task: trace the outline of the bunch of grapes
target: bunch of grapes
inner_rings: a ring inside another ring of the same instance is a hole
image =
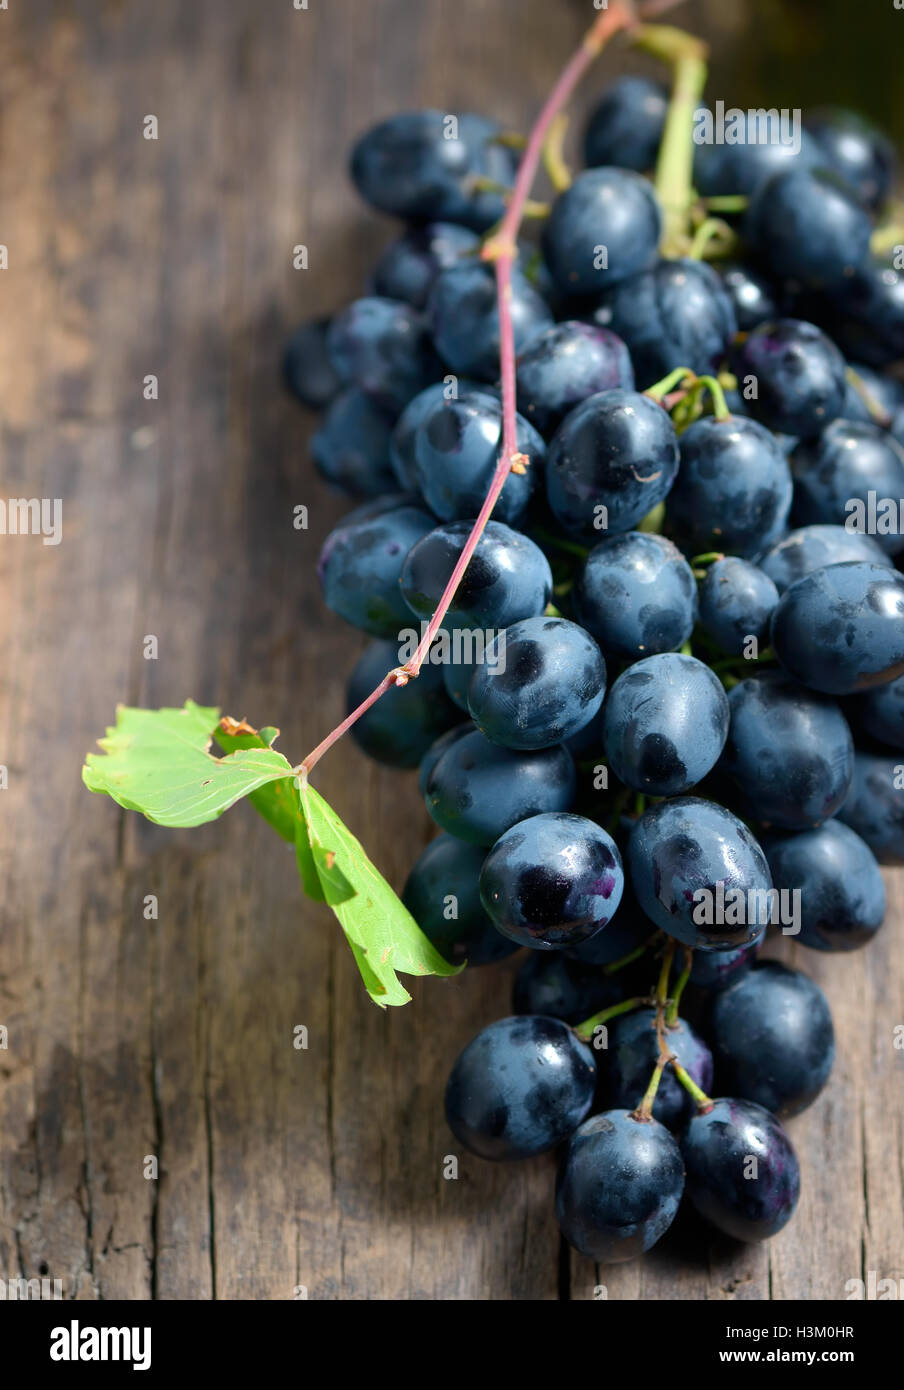
[[[606,90],[585,131],[586,169],[573,175],[549,141],[550,201],[533,203],[507,291],[517,370],[517,455],[417,676],[393,681],[353,724],[352,737],[377,761],[417,772],[427,811],[441,831],[413,866],[402,898],[423,931],[450,962],[485,967],[525,947],[509,1015],[483,1029],[455,1061],[445,1095],[449,1126],[466,1149],[489,1160],[516,1160],[559,1148],[557,1218],[572,1246],[599,1261],[624,1261],[653,1246],[685,1198],[716,1228],[744,1241],[770,1237],[787,1223],[799,1198],[799,1165],[783,1122],[814,1101],[833,1067],[834,1027],[823,992],[802,972],[757,957],[767,929],[790,932],[808,949],[841,953],[867,945],[884,921],[885,893],[878,863],[904,862],[904,582],[896,560],[904,551],[904,389],[892,371],[904,354],[904,271],[889,212],[896,157],[884,135],[846,110],[813,112],[794,146],[755,138],[674,150],[680,97],[649,81],[625,77]],[[373,639],[350,676],[350,712],[407,659],[399,645],[435,613],[493,481],[501,449],[500,308],[491,260],[516,170],[519,141],[480,116],[423,111],[395,116],[363,134],[350,159],[360,195],[406,225],[377,261],[366,294],[330,319],[303,324],[287,347],[286,376],[297,397],[325,413],[311,448],[328,483],[363,500],[324,543],[318,570],[327,607]],[[683,206],[673,201],[676,160],[692,173]]]

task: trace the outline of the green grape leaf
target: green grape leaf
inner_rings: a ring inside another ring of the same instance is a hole
[[[331,806],[296,773],[286,758],[271,747],[280,732],[272,726],[259,730],[189,701],[183,709],[143,710],[119,706],[116,725],[99,744],[104,754],[88,754],[82,778],[90,790],[107,794],[126,809],[137,810],[156,823],[173,827],[192,827],[216,818],[242,797],[247,797],[261,816],[286,840],[294,845],[299,873],[306,896],[329,905],[343,928],[369,994],[381,1006],[405,1004],[411,999],[398,974],[452,976],[462,968],[451,965],[436,950]],[[217,758],[209,751],[214,737],[225,755]]]
[[[452,976],[464,967],[452,965],[439,954],[364,852],[363,848],[328,804],[310,785],[304,784],[299,792],[317,872],[325,895],[347,936],[370,996],[381,1006],[405,1004],[411,998],[397,974]]]
[[[217,818],[237,801],[269,783],[285,778],[293,770],[285,757],[267,746],[250,746],[218,759],[209,750],[220,711],[187,701],[184,709],[147,710],[118,706],[116,724],[99,743],[104,754],[88,754],[82,776],[89,790],[107,794],[124,808],[139,811],[155,823],[174,828],[193,827]]]

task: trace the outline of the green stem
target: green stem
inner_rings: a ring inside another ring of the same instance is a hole
[[[568,115],[561,111],[552,121],[543,146],[542,158],[545,171],[556,193],[564,192],[571,186],[572,176],[564,157],[564,140],[568,125]]]
[[[640,1104],[633,1113],[635,1119],[646,1122],[652,1118],[652,1111],[661,1078],[665,1067],[671,1059],[669,1055],[661,1055],[658,1060],[655,1067],[648,1087]]]
[[[643,394],[651,399],[660,401],[670,394],[679,383],[688,379],[692,382],[696,382],[697,378],[693,370],[687,367],[678,367],[661,380],[645,390]]]
[[[712,1109],[714,1103],[692,1079],[683,1067],[673,1058],[671,1064],[678,1080],[692,1096],[700,1113],[706,1113]]]
[[[749,203],[749,198],[745,195],[718,195],[701,199],[701,203],[708,211],[728,213],[736,213],[745,211]]]
[[[721,560],[725,558],[724,553],[711,551],[703,553],[692,558],[690,562],[692,568],[702,567]]]
[[[734,253],[738,243],[738,238],[731,228],[722,219],[711,217],[705,219],[696,230],[687,253],[688,258],[697,259],[724,257]],[[708,255],[710,243],[720,240],[721,244]]]
[[[656,170],[655,187],[664,215],[664,233],[660,248],[663,256],[671,257],[683,255],[688,247],[688,217],[693,195],[694,117],[705,87],[707,47],[701,41],[672,26],[641,26],[635,38],[639,45],[673,67],[673,85]]]
[[[609,976],[613,975],[643,956],[649,949],[658,936],[658,931],[641,945],[603,968],[603,974]]]
[[[883,428],[887,428],[890,423],[890,419],[880,403],[859,374],[849,366],[846,371],[846,376],[848,381],[860,398],[873,420]]]
[[[672,1027],[678,1023],[678,1011],[681,998],[690,976],[693,963],[693,951],[689,948],[684,949],[684,967],[674,989],[671,1000],[665,1018],[666,1026]]]
[[[611,1019],[640,1007],[649,1003],[648,997],[638,996],[605,1008],[573,1028],[573,1032],[583,1041],[589,1042],[592,1038],[596,1028]]]
[[[723,421],[732,418],[728,407],[723,389],[718,379],[712,376],[700,376],[699,381],[709,390],[713,404],[713,413],[716,420]]]

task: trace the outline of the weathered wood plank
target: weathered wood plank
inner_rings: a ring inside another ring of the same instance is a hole
[[[683,1224],[645,1263],[604,1271],[561,1253],[552,1210],[552,1160],[506,1169],[461,1156],[457,1181],[443,1179],[444,1159],[456,1151],[442,1118],[442,1088],[453,1056],[479,1027],[507,1010],[513,963],[451,982],[423,981],[411,1006],[384,1015],[369,1005],[332,918],[301,900],[291,856],[247,807],[196,833],[161,832],[84,793],[77,768],[120,699],[157,705],[194,697],[283,728],[281,747],[297,758],[341,715],[344,677],[361,643],[323,610],[313,569],[318,546],[345,506],[313,477],[305,448],[310,421],[279,393],[280,345],[293,322],[353,297],[391,228],[361,207],[344,178],[348,145],[361,126],[404,105],[474,106],[522,128],[586,20],[586,7],[455,0],[317,3],[303,13],[282,2],[36,3],[2,15],[11,54],[0,75],[0,239],[11,248],[0,349],[2,493],[64,498],[63,545],[8,538],[0,546],[0,758],[11,770],[3,800],[0,1018],[11,1038],[0,1058],[0,1273],[64,1277],[67,1295],[139,1298],[589,1298],[604,1283],[610,1298],[838,1298],[861,1269],[901,1275],[901,1055],[890,1046],[904,982],[901,885],[892,875],[891,926],[869,952],[844,960],[795,953],[827,990],[835,1012],[840,1057],[834,1088],[792,1126],[805,1171],[799,1217],[768,1249],[703,1248]],[[397,886],[430,832],[411,780],[373,767],[347,742],[330,754],[317,778]],[[310,245],[311,271],[292,271],[295,243]],[[310,531],[293,530],[292,508],[309,506]],[[159,140],[141,138],[145,115],[158,116]],[[159,376],[159,400],[143,399],[146,375]],[[158,1156],[159,1179],[144,1177],[145,1156]],[[146,635],[158,638],[157,660],[143,659]],[[293,1048],[296,1026],[308,1028],[308,1048]]]

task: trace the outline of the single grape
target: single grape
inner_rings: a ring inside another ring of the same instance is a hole
[[[693,1118],[682,1141],[681,1151],[687,1170],[687,1195],[698,1212],[717,1229],[735,1239],[749,1242],[770,1238],[786,1225],[798,1204],[800,1185],[799,1162],[790,1140],[778,1120],[761,1106],[742,1099],[717,1099],[710,1110]]]
[[[886,566],[849,561],[815,571],[787,588],[773,614],[770,639],[780,662],[791,675],[813,689],[836,695],[850,694],[893,679],[904,673],[904,577]]]
[[[756,382],[756,396],[745,397],[751,415],[769,429],[802,438],[814,436],[840,414],[844,404],[846,383],[844,358],[832,341],[815,325],[792,319],[782,319],[759,324],[732,352],[732,368],[742,388],[750,381]]]
[[[538,546],[526,536],[492,519],[484,530],[448,610],[446,625],[484,629],[504,629],[517,621],[542,614],[551,599],[553,579],[548,560]],[[429,619],[435,611],[473,527],[473,520],[446,523],[417,540],[406,556],[399,581],[406,605],[419,617]]]
[[[831,1012],[821,988],[809,977],[775,961],[759,962],[749,973],[715,998],[710,1021],[713,1054],[719,1077],[739,1098],[753,1102],[780,1117],[794,1116],[810,1105],[826,1084],[834,1061],[835,1045]]]
[[[904,751],[904,676],[880,686],[875,687],[856,697],[852,703],[852,714],[859,726],[880,742]]]
[[[904,864],[904,793],[898,756],[858,752],[855,757],[853,779],[846,799],[837,816],[865,841],[880,863],[890,865]]]
[[[571,959],[562,951],[550,953],[532,951],[527,954],[514,980],[512,1007],[515,1014],[539,1014],[560,1019],[575,1026],[607,1007],[621,1001],[623,992],[617,976],[608,976],[599,968]]]
[[[592,1049],[579,1041],[568,1025],[554,1018],[533,1015],[502,1018],[482,1030],[456,1059],[445,1092],[446,1119],[454,1135],[467,1149],[483,1158],[497,1161],[529,1158],[554,1148],[574,1131],[592,1104],[596,1080],[596,1067]]]
[[[634,374],[627,346],[614,332],[579,321],[571,320],[558,323],[536,336],[517,360],[517,389],[519,408],[524,415],[547,439],[571,410],[593,394],[620,388],[633,392]]]
[[[875,368],[887,367],[904,355],[904,273],[895,265],[894,252],[873,258],[830,296],[812,293],[799,296],[796,305],[798,315],[818,323],[850,360],[863,362]]]
[[[479,178],[504,185],[512,182],[514,170],[512,152],[495,142],[499,127],[482,117],[468,113],[452,117],[435,109],[397,114],[369,129],[355,144],[351,158],[351,175],[360,195],[380,211],[417,221],[439,220],[460,223],[482,232],[504,215],[502,195],[474,186]]]
[[[554,517],[565,531],[592,542],[599,538],[601,530],[615,533],[630,531],[668,494],[678,471],[679,453],[677,436],[667,413],[651,399],[628,390],[610,390],[593,395],[569,413],[557,430],[550,445],[546,471],[547,498]]]
[[[499,377],[500,338],[496,283],[492,268],[482,261],[443,270],[436,278],[428,301],[427,314],[431,324],[437,350],[453,372],[494,383]],[[516,266],[511,272],[511,295],[509,301],[516,354],[527,350],[538,334],[552,326],[552,314],[546,302]]]
[[[284,379],[289,390],[305,405],[317,411],[327,407],[341,389],[342,383],[330,360],[327,343],[330,321],[327,317],[306,321],[293,333],[286,346],[283,362]]]
[[[409,611],[399,586],[400,577],[407,554],[414,545],[434,529],[435,520],[429,512],[415,506],[402,506],[365,519],[346,520],[329,534],[320,552],[318,573],[325,602],[330,609],[353,625],[374,636],[392,638],[410,621]]]
[[[841,178],[864,207],[871,211],[878,211],[890,192],[896,169],[896,153],[892,142],[877,128],[857,113],[836,107],[824,107],[810,113],[805,119],[805,130],[820,146],[824,162]]]
[[[446,696],[439,667],[424,663],[418,677],[401,687],[392,685],[350,729],[351,736],[363,751],[377,761],[398,768],[415,768],[436,738],[460,720],[460,713]],[[367,646],[352,671],[347,687],[347,709],[350,714],[377,687],[388,672],[399,665],[399,648],[396,642],[375,640]]]
[[[569,295],[591,294],[654,264],[662,229],[662,215],[651,183],[633,171],[610,167],[589,169],[575,177],[569,188],[557,196],[543,228],[542,241],[545,259],[558,289]]]
[[[328,335],[328,345],[332,362],[341,379],[348,385],[357,387],[398,413],[411,399],[436,379],[440,371],[424,318],[409,305],[395,300],[371,296],[354,302],[332,320]]]
[[[811,828],[834,815],[845,800],[853,773],[854,746],[848,723],[835,702],[804,688],[777,671],[765,671],[736,685],[729,693],[730,727],[721,765],[741,791],[745,808],[756,820],[775,827],[790,830]]]
[[[824,951],[851,951],[870,941],[884,920],[886,901],[884,883],[874,855],[865,842],[849,827],[833,819],[815,829],[775,839],[765,846],[776,889],[799,892],[801,920],[797,940],[800,944]]]
[[[788,463],[772,433],[754,420],[734,417],[727,421],[708,416],[693,423],[680,438],[680,468],[668,502],[668,520],[683,549],[692,554],[723,548],[746,559],[754,556],[776,541],[784,531],[792,500],[792,481]]]
[[[769,575],[748,560],[728,555],[709,566],[699,589],[699,622],[704,632],[721,650],[732,655],[743,655],[752,636],[762,646],[767,644],[771,615],[779,600],[778,589]]]
[[[738,328],[732,299],[714,268],[702,261],[686,259],[658,261],[655,266],[607,288],[589,317],[593,324],[613,330],[628,346],[638,383],[645,389],[681,365],[703,375],[714,372],[724,357]]]
[[[620,853],[611,837],[600,827],[583,817],[564,813],[536,815],[515,825],[496,841],[485,860],[480,882],[483,905],[499,930],[514,941],[543,951],[577,945],[605,927],[619,906],[624,882]]]
[[[425,308],[433,284],[440,271],[459,264],[479,251],[479,239],[475,232],[454,223],[433,222],[408,228],[405,233],[386,247],[376,264],[373,275],[373,288],[376,295],[407,302],[420,311]]]
[[[449,747],[459,739],[474,731],[473,721],[467,719],[462,722],[454,725],[434,741],[427,750],[420,761],[418,771],[418,787],[422,796],[426,796],[426,788],[429,777],[436,764]]]
[[[418,486],[432,511],[443,521],[464,520],[476,517],[484,501],[497,466],[502,433],[502,408],[497,397],[485,391],[470,391],[453,400],[436,400],[427,410],[416,429],[414,443],[415,465]],[[545,445],[533,426],[518,415],[518,447],[531,461],[523,473],[510,472],[494,509],[495,520],[514,526],[522,519],[545,458]]]
[[[616,1109],[633,1109],[639,1105],[648,1086],[659,1055],[656,1008],[643,1008],[613,1020],[608,1053],[609,1106]],[[713,1061],[709,1048],[686,1020],[679,1019],[677,1024],[666,1026],[664,1036],[666,1047],[705,1094],[710,1090],[713,1079]],[[678,1080],[672,1068],[668,1066],[661,1076],[653,1107],[653,1118],[672,1130],[681,1130],[694,1114],[695,1106],[690,1094]]]
[[[373,497],[390,492],[399,485],[390,463],[390,441],[395,415],[356,387],[341,391],[331,402],[319,428],[311,438],[310,449],[316,467],[326,481],[346,492]]]
[[[847,530],[843,525],[810,525],[792,531],[770,548],[760,561],[760,567],[773,581],[780,594],[801,578],[817,569],[848,561],[862,561],[890,566],[892,562],[872,537]]]
[[[821,523],[843,525],[855,533],[866,534],[866,527],[875,524],[877,545],[892,556],[904,549],[904,534],[899,533],[899,515],[904,497],[904,448],[874,423],[835,420],[815,438],[798,443],[790,458],[794,482],[794,521],[800,525]],[[875,509],[874,523],[870,521],[870,495]],[[879,504],[885,502],[887,515],[879,512]]]
[[[490,847],[509,827],[539,813],[569,810],[574,800],[576,780],[572,755],[561,744],[535,751],[516,751],[493,744],[475,729],[456,740],[439,756],[426,779],[424,793],[428,813],[442,829],[472,844]]]
[[[466,384],[450,377],[428,387],[413,397],[399,416],[392,433],[390,444],[390,462],[399,486],[407,490],[420,491],[415,454],[415,445],[417,429],[421,422],[438,406],[447,400],[457,399],[459,395],[476,388],[473,383]]]
[[[657,534],[632,532],[604,540],[591,551],[576,579],[574,594],[575,611],[579,621],[592,633],[608,656],[631,660],[680,647],[692,634],[697,612],[697,586],[689,564],[672,542]]]
[[[622,783],[653,796],[679,796],[701,781],[717,763],[729,729],[729,705],[723,686],[710,669],[694,657],[664,652],[637,662],[622,673],[614,683],[605,706],[605,747],[608,763]]]
[[[469,690],[469,710],[477,726],[492,741],[514,749],[540,749],[565,740],[587,724],[600,709],[606,689],[606,666],[597,643],[585,629],[565,619],[543,616],[525,619],[505,629],[492,644],[483,663],[475,667]]]
[[[587,1120],[572,1136],[561,1161],[556,1184],[556,1208],[560,1228],[567,1241],[582,1254],[603,1264],[628,1262],[654,1246],[675,1219],[684,1188],[684,1168],[679,1147],[669,1131],[655,1120],[641,1121],[625,1109],[606,1111]]]
[[[747,333],[766,320],[776,319],[779,312],[779,295],[763,274],[748,265],[740,262],[719,264],[719,273],[726,291],[732,301],[738,330]]]
[[[403,903],[440,954],[452,964],[482,965],[497,962],[518,948],[498,932],[484,911],[479,897],[479,875],[484,855],[481,849],[447,835],[440,835],[423,850],[412,868],[401,895]]]
[[[638,76],[626,76],[618,79],[609,86],[591,114],[584,137],[584,162],[589,167],[613,166],[645,173],[655,165],[664,126],[668,102],[666,89],[659,83]]]
[[[722,950],[747,944],[760,934],[771,916],[768,891],[773,885],[764,852],[744,823],[724,807],[697,797],[681,797],[650,806],[635,824],[629,841],[628,858],[631,879],[639,903],[653,923],[686,946],[703,950]],[[737,912],[731,910],[735,893],[739,904]]]
[[[746,236],[771,273],[778,279],[793,279],[808,287],[831,291],[867,264],[872,224],[867,213],[836,174],[822,169],[797,168],[780,171],[761,184],[752,196],[744,222]]]

